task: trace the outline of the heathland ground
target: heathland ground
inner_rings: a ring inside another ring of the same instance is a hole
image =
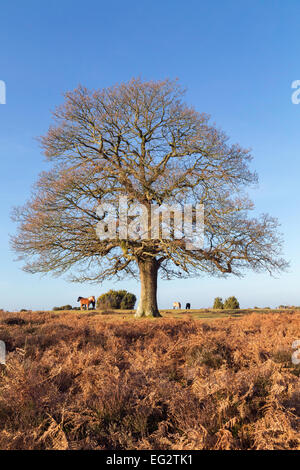
[[[0,339],[5,341],[7,350],[6,365],[0,366],[0,449],[258,449],[300,449],[300,365],[295,365],[291,360],[293,342],[300,338],[300,312],[296,310],[273,311],[265,310],[213,311],[204,309],[195,311],[163,311],[163,319],[134,319],[133,311],[47,312],[0,312]]]

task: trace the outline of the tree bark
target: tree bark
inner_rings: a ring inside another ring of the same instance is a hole
[[[135,317],[161,317],[158,309],[157,302],[157,279],[159,264],[156,259],[151,257],[152,258],[143,259],[138,261],[139,270],[140,274],[141,290],[141,294],[138,306]]]

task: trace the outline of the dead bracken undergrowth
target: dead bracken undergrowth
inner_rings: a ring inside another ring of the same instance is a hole
[[[0,339],[6,342],[7,362],[0,370],[0,449],[7,449],[200,449],[300,449],[300,367],[291,362],[292,342],[300,337],[300,313],[254,314],[245,317],[214,320],[173,319],[141,320],[108,319],[98,314],[29,312],[17,314],[0,313]]]

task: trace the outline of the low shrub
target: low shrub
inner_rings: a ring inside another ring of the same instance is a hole
[[[63,306],[59,307],[54,307],[53,310],[54,311],[71,310],[74,308],[72,306],[68,304],[68,305]]]
[[[224,305],[221,297],[216,297],[214,301],[213,308],[214,309],[224,309]]]
[[[136,301],[136,297],[135,295],[124,290],[114,291],[116,290],[111,290],[106,293],[98,297],[97,302],[97,309],[133,309]]]
[[[122,309],[129,309],[127,310],[133,309],[136,301],[136,297],[134,294],[127,292],[125,296],[123,298],[121,302],[120,307]]]
[[[236,297],[234,296],[230,296],[232,297],[227,298],[224,303],[224,309],[239,309],[240,307],[239,303]]]

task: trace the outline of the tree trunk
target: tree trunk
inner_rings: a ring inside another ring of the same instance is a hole
[[[157,305],[157,277],[159,265],[156,259],[151,257],[146,259],[140,260],[138,262],[139,269],[140,273],[141,291],[141,295],[135,317],[161,317]]]

